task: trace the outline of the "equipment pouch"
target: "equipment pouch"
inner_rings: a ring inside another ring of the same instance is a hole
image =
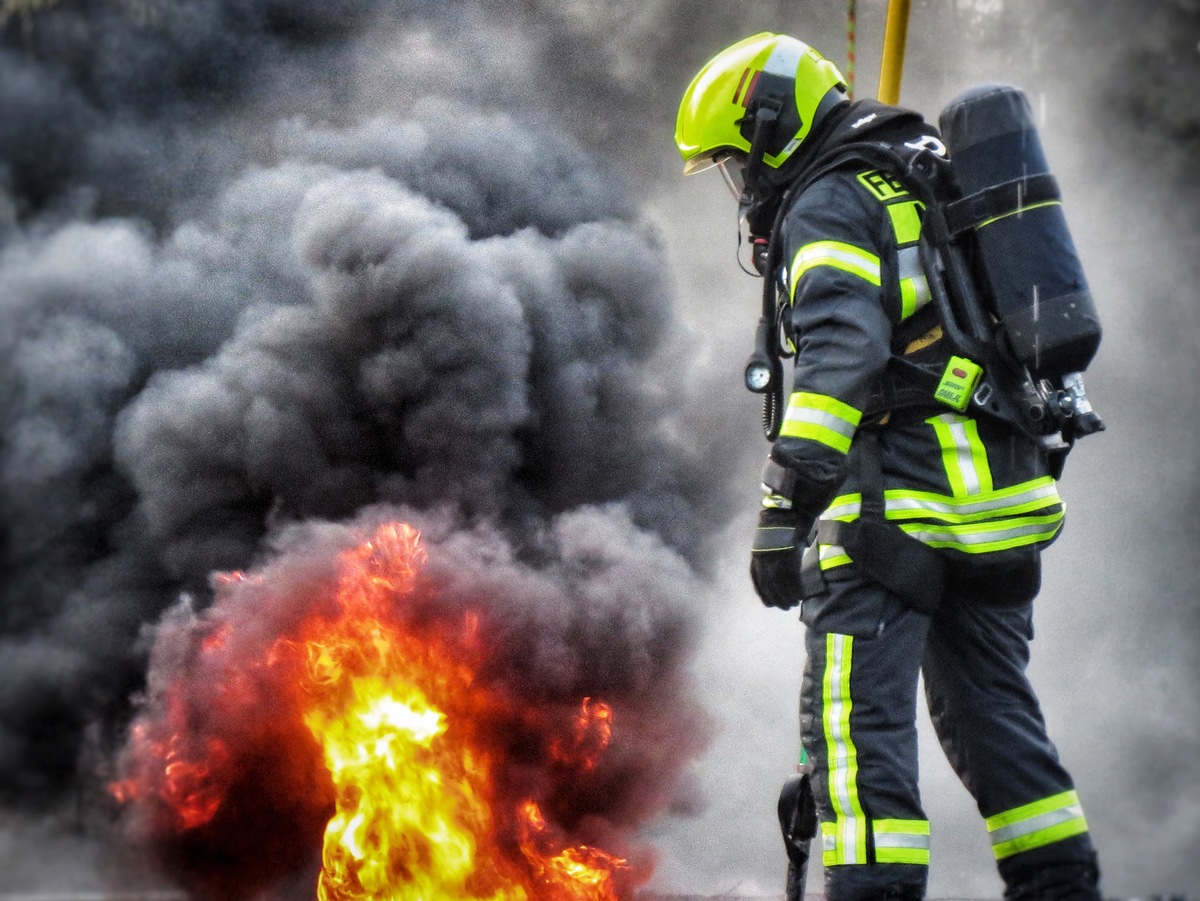
[[[821,543],[841,544],[856,564],[876,581],[897,596],[908,606],[928,615],[932,614],[940,604],[944,594],[947,572],[947,563],[939,554],[916,539],[910,537],[897,527],[884,521],[861,520],[850,522],[822,521],[819,525]]]

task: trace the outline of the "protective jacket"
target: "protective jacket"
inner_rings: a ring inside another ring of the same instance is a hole
[[[786,491],[770,485],[764,506],[792,506],[803,523],[817,517],[826,524],[857,521],[863,508],[864,454],[876,454],[876,477],[866,479],[869,494],[882,492],[883,516],[889,524],[950,560],[1004,564],[1033,557],[1059,533],[1065,512],[1043,446],[1005,420],[969,409],[961,414],[930,396],[893,403],[897,356],[938,375],[947,367],[953,352],[942,331],[919,255],[923,206],[894,175],[850,159],[804,188],[783,213],[779,278],[790,302],[782,318],[784,334],[795,350],[794,383],[771,459],[790,473]],[[818,149],[823,159],[834,149],[868,141],[940,148],[936,130],[915,113],[862,100],[842,110]],[[838,528],[823,527],[805,562],[826,571],[849,563],[851,558],[838,539]]]

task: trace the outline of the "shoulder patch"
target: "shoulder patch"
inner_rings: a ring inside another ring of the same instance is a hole
[[[908,194],[902,183],[892,175],[878,170],[869,170],[859,174],[856,179],[878,200],[885,203]]]

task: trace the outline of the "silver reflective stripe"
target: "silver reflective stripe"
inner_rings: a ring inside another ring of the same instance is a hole
[[[1008,496],[995,496],[982,500],[975,500],[967,502],[942,502],[922,497],[896,497],[887,499],[886,505],[887,511],[919,511],[931,514],[942,514],[948,517],[966,517],[982,513],[1001,511],[1042,501],[1049,502],[1043,506],[1059,503],[1060,499],[1056,486],[1052,483],[1035,487],[1020,493]]]
[[[903,303],[902,318],[906,319],[931,301],[931,294],[927,279],[920,264],[918,247],[910,247],[898,251],[898,265],[902,296],[906,293],[904,282],[911,282],[911,298]]]
[[[961,527],[950,526],[918,525],[903,524],[899,526],[909,535],[927,544],[950,544],[965,547],[1000,542],[1008,542],[1022,538],[1053,535],[1063,517],[1059,514],[1038,518],[1035,522],[1025,521],[1020,525],[1004,527],[1000,523],[986,530],[972,531],[962,531]]]
[[[997,513],[1008,515],[1043,510],[1062,503],[1055,484],[1051,481],[1014,493],[1005,493],[1007,489],[983,496],[976,495],[961,499],[932,495],[902,495],[903,489],[888,491],[884,506],[889,518],[904,519],[900,514],[917,513],[936,518],[953,519],[984,518],[982,514]],[[861,503],[856,497],[827,508],[820,516],[820,520],[855,519],[861,514]]]
[[[991,841],[994,846],[1017,838],[1024,837],[1048,828],[1079,818],[1084,816],[1081,804],[1076,803],[998,828],[991,832]]]
[[[929,834],[908,834],[883,832],[875,831],[874,836],[874,843],[877,848],[906,848],[928,850],[931,844]]]
[[[826,429],[849,439],[853,439],[856,432],[856,425],[835,414],[810,407],[805,407],[790,405],[785,412],[784,423],[808,423]]]

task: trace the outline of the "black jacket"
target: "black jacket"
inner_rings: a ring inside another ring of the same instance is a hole
[[[923,207],[892,174],[852,160],[821,175],[790,201],[781,224],[780,273],[790,304],[784,315],[785,333],[796,349],[792,391],[772,459],[794,473],[795,487],[789,500],[802,519],[857,519],[860,501],[858,482],[863,429],[877,429],[888,519],[916,539],[961,560],[995,562],[1025,556],[1056,538],[1065,512],[1043,450],[1037,442],[1000,419],[964,415],[934,399],[891,412],[875,409],[886,367],[894,355],[904,356],[937,373],[945,368],[951,357],[917,254]],[[940,144],[936,130],[915,113],[864,100],[842,108],[808,162],[858,141]],[[822,546],[822,570],[850,562],[842,547]],[[768,494],[766,506],[781,502]]]

